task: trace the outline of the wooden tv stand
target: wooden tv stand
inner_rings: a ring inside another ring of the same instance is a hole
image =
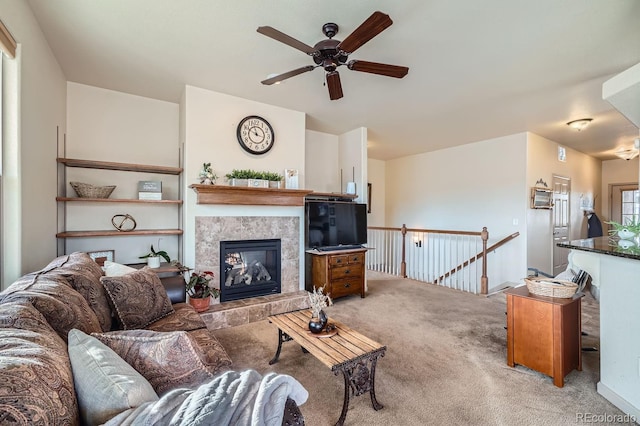
[[[306,252],[312,255],[312,282],[314,288],[324,287],[324,291],[333,299],[353,294],[360,294],[361,298],[365,298],[365,276],[364,271],[366,248],[344,250],[326,251],[309,250]]]

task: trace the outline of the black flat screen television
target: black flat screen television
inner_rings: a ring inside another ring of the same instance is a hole
[[[367,208],[366,204],[347,202],[312,200],[307,200],[305,204],[306,233],[308,248],[320,248],[330,246],[351,245],[362,245],[367,243]]]

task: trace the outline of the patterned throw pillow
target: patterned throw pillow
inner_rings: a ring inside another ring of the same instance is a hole
[[[69,255],[60,256],[52,261],[41,271],[48,275],[60,275],[66,278],[70,285],[83,296],[99,320],[102,331],[108,331],[111,329],[112,315],[111,309],[104,289],[100,282],[100,277],[104,275],[100,267],[88,254],[80,252],[75,252]]]
[[[215,357],[205,353],[195,340],[186,331],[164,332],[157,332],[146,330],[130,330],[92,334],[110,348],[148,380],[159,396],[175,388],[194,388],[211,379],[223,367],[228,364],[218,362],[221,358],[225,358],[231,363],[221,346],[222,353]]]
[[[0,304],[0,388],[0,423],[15,425],[79,425],[78,408],[71,367],[65,343],[54,331],[40,312],[27,302]]]
[[[143,329],[149,324],[175,312],[158,275],[148,267],[144,267],[143,269],[120,276],[114,277],[103,276],[100,280],[105,289],[116,314],[117,319],[124,330]]]
[[[160,332],[181,331],[188,331],[200,329],[206,329],[206,325],[199,313],[189,304],[182,302],[173,304],[174,314],[170,315],[148,325],[146,329]]]
[[[74,328],[80,329],[86,333],[101,332],[102,328],[96,315],[87,302],[80,294],[70,286],[66,278],[60,275],[38,274],[29,274],[20,278],[0,294],[0,302],[30,302],[45,318],[49,324],[66,343],[68,331]]]

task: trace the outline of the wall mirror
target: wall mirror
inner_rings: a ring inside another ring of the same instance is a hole
[[[549,188],[543,188],[533,187],[531,190],[531,208],[538,209],[551,209],[553,205],[553,201],[552,192]]]

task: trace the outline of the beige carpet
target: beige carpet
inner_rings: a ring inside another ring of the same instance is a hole
[[[376,377],[376,397],[385,407],[378,412],[372,409],[368,394],[352,399],[345,425],[556,425],[579,424],[580,413],[622,415],[620,411],[595,391],[599,375],[599,352],[583,352],[583,372],[573,371],[565,379],[564,388],[556,388],[550,378],[521,366],[512,369],[506,365],[505,295],[499,293],[488,297],[472,295],[419,282],[369,272],[368,293],[365,299],[355,296],[340,299],[327,310],[328,315],[341,321],[371,338],[387,346],[386,355],[378,361]],[[332,425],[339,417],[343,399],[343,378],[334,374],[310,354],[304,354],[295,342],[285,343],[278,364],[268,366],[277,346],[277,328],[265,321],[213,332],[228,350],[237,370],[252,368],[262,373],[272,371],[292,375],[300,381],[310,393],[309,399],[301,408],[308,425]],[[598,304],[588,295],[583,300],[583,330],[590,334],[583,339],[583,346],[598,346]]]

